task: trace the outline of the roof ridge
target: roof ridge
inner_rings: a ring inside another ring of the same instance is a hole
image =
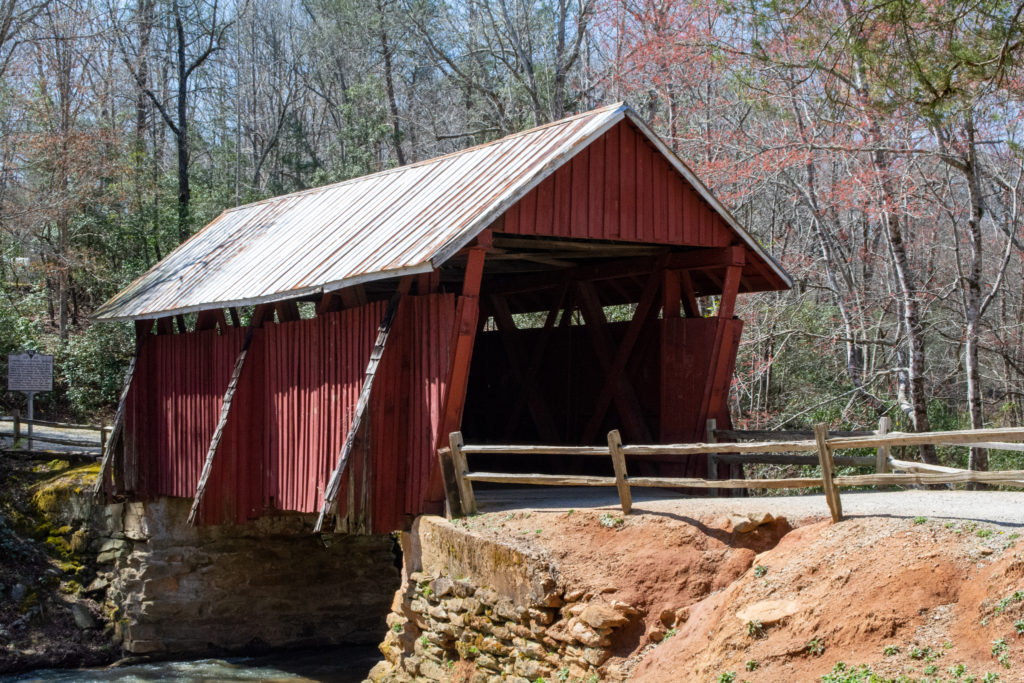
[[[266,203],[317,192],[414,168],[440,162],[447,159],[501,143],[511,139],[533,134],[552,127],[569,123],[580,119],[604,114],[610,111],[632,109],[623,100],[615,103],[577,114],[521,131],[490,141],[438,156],[423,160],[328,184],[299,190],[242,204],[225,209],[222,213],[228,213],[257,206]]]

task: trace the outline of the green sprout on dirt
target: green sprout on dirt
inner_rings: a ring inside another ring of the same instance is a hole
[[[756,671],[759,667],[759,663],[755,660],[746,660],[745,667],[746,671],[751,672]]]
[[[818,657],[824,654],[825,650],[825,646],[823,640],[818,637],[814,637],[807,645],[806,648],[807,652],[813,656]]]
[[[923,516],[917,516],[913,518],[913,523],[916,525],[925,524],[928,520],[928,518]]]
[[[662,640],[664,641],[669,639],[676,635],[678,632],[676,628],[672,628],[665,632]]]
[[[932,661],[934,659],[934,655],[930,647],[921,648],[914,646],[909,650],[909,655],[912,659]]]
[[[933,664],[929,664],[924,668],[923,673],[927,675],[933,675],[937,673],[938,669],[937,665]]]
[[[982,679],[983,683],[995,683],[1001,680],[999,674],[992,672],[987,672]]]
[[[882,653],[886,656],[894,656],[900,653],[900,649],[897,645],[886,645]]]
[[[569,667],[564,667],[557,672],[556,676],[559,681],[567,681],[569,677]]]
[[[962,663],[957,663],[947,669],[947,673],[957,679],[961,678],[966,672],[966,666]]]
[[[624,523],[624,519],[621,517],[615,516],[609,513],[602,513],[599,518],[599,522],[603,527],[610,528],[616,528],[621,527]]]
[[[734,683],[736,680],[736,672],[721,672],[716,679],[716,683]]]
[[[1018,590],[1011,595],[1003,598],[998,602],[994,612],[995,615],[999,615],[1004,611],[1012,604],[1022,602],[1024,602],[1024,591]]]
[[[1014,622],[1014,628],[1017,635],[1024,636],[1024,619],[1019,619]]]
[[[758,620],[751,620],[746,623],[746,632],[749,637],[756,638],[762,638],[765,634],[765,629],[762,623]]]
[[[768,567],[764,565],[756,565],[754,568],[754,573],[755,577],[760,578],[764,577],[768,571]]]
[[[976,536],[980,538],[988,538],[992,536],[994,532],[992,529],[986,528],[982,528],[984,529],[980,529],[976,532]]]
[[[401,633],[402,631],[402,625],[398,623],[397,623],[392,626],[392,631],[396,633]]]
[[[1009,646],[1004,638],[1000,638],[1000,639],[993,641],[991,651],[992,656],[997,658],[1000,664],[1007,668],[1011,668],[1011,666],[1008,654]]]

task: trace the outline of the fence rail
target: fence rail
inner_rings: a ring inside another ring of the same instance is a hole
[[[918,433],[888,432],[888,420],[884,417],[877,432],[829,432],[824,424],[816,425],[811,439],[781,440],[767,437],[764,432],[745,433],[734,430],[716,430],[709,424],[709,435],[735,437],[756,434],[756,442],[649,445],[624,445],[617,430],[608,433],[608,446],[465,445],[460,432],[450,434],[450,446],[439,450],[448,509],[452,517],[473,514],[477,511],[473,483],[517,484],[559,486],[617,487],[623,511],[627,515],[632,507],[630,487],[721,489],[741,489],[823,488],[833,521],[843,519],[839,488],[846,487],[975,483],[1024,487],[1024,470],[988,472],[971,471],[894,459],[890,450],[897,446],[946,445],[1024,450],[1024,428],[1007,428]],[[658,456],[677,460],[702,456],[713,458],[708,464],[719,462],[740,465],[753,461],[772,461],[784,464],[815,464],[821,467],[821,476],[771,479],[648,477],[632,477],[627,474],[627,459],[631,456]],[[611,458],[615,476],[572,475],[470,471],[467,456],[510,455],[514,454],[565,455]],[[836,465],[876,466],[875,474],[835,475]],[[875,448],[876,456],[835,456],[835,450]],[[814,452],[816,456],[775,455],[794,452]]]
[[[12,438],[12,446],[16,448],[23,438],[27,441],[27,450],[34,450],[35,441],[47,444],[93,449],[97,449],[102,453],[111,430],[109,426],[82,425],[33,419],[29,420],[22,417],[16,412],[10,417],[0,417],[0,423],[11,423],[10,432],[2,428],[6,425],[0,425],[0,437]],[[40,427],[70,431],[92,432],[96,434],[96,439],[92,440],[79,439],[34,432],[33,427]]]

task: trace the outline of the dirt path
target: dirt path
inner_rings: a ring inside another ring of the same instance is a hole
[[[990,491],[948,491],[904,490],[888,492],[844,492],[841,497],[845,518],[852,519],[867,517],[883,517],[897,519],[921,518],[972,521],[1008,528],[1024,528],[1024,492]],[[784,516],[795,525],[827,518],[830,513],[823,495],[757,497],[745,498],[688,498],[650,489],[633,490],[634,511],[639,514],[665,515],[681,519],[740,513],[768,512],[775,516]],[[529,489],[476,492],[481,513],[530,509],[538,513],[607,508],[611,513],[621,509],[615,489],[549,488],[533,487]]]

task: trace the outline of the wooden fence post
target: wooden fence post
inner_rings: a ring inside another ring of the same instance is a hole
[[[477,507],[471,482],[464,477],[469,472],[466,458],[462,448],[464,444],[462,433],[457,431],[451,433],[449,438],[451,454],[455,470],[455,475],[459,490],[463,515],[477,514]]]
[[[459,479],[451,449],[447,448],[442,448],[437,451],[443,480],[446,503],[446,516],[450,519],[464,516],[459,487]]]
[[[822,478],[825,494],[830,510],[833,522],[842,521],[842,509],[838,489],[833,480],[834,463],[831,449],[827,446],[827,428],[825,424],[819,423],[814,426],[815,441],[817,445],[819,460],[822,472]]]
[[[709,453],[707,456],[707,480],[718,480],[717,458],[715,453]],[[705,443],[717,443],[717,438],[716,434],[717,422],[715,418],[706,419],[706,439]],[[716,488],[709,488],[708,491],[710,497],[717,497],[721,491]]]
[[[12,411],[13,417],[13,435],[12,448],[18,448],[17,444],[21,437],[21,417],[19,408]]]
[[[105,450],[107,435],[105,421],[101,421],[99,433],[100,433],[100,439],[101,455]]]
[[[890,445],[879,445],[876,449],[876,473],[881,474],[889,472],[888,462],[890,454]],[[891,426],[891,419],[887,416],[882,416],[879,420],[877,435],[884,436],[889,433]]]
[[[627,473],[624,455],[622,448],[622,443],[621,436],[618,430],[613,430],[608,433],[607,439],[610,453],[612,460],[619,497],[623,512],[626,516],[630,513],[632,504],[630,487],[627,478]]]

